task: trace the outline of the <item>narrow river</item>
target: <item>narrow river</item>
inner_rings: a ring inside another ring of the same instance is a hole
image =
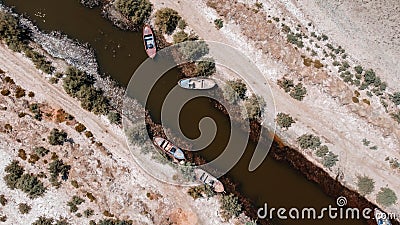
[[[56,30],[61,31],[70,37],[77,39],[81,42],[87,42],[94,48],[102,73],[106,73],[123,85],[127,84],[134,71],[147,57],[144,51],[140,33],[122,31],[113,26],[111,22],[103,18],[99,8],[89,9],[81,6],[77,0],[65,0],[61,1],[49,0],[4,0],[6,5],[15,7],[16,12],[24,14],[35,22],[41,30],[49,31]],[[285,163],[276,161],[270,157],[254,172],[248,172],[247,168],[252,155],[252,151],[254,143],[250,143],[244,155],[237,165],[229,172],[228,176],[238,183],[240,191],[259,206],[266,204],[270,207],[284,207],[288,209],[295,207],[300,209],[304,207],[314,207],[318,210],[329,205],[336,206],[336,200],[326,195],[318,185],[309,181],[300,173]],[[198,123],[205,115],[214,119],[218,128],[217,139],[201,153],[205,159],[214,159],[219,153],[218,149],[223,149],[227,142],[230,128],[229,119],[211,106],[208,100],[199,98],[191,101],[183,109],[180,120],[181,127],[187,137],[196,138],[199,134],[198,127],[193,125]],[[179,77],[174,69],[166,74],[160,81],[164,85],[158,85],[153,89],[153,93],[148,102],[147,107],[151,112],[153,119],[158,123],[162,99],[177,82]],[[283,224],[287,225],[294,224],[318,224],[322,225],[337,224],[355,225],[367,223],[363,221],[349,220],[331,220],[327,218],[315,221],[307,220],[272,220],[273,224]],[[38,13],[45,16],[40,17]]]

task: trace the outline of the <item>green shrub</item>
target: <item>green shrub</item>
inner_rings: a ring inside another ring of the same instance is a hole
[[[189,39],[189,35],[184,31],[180,31],[176,32],[173,36],[173,40],[175,44],[183,42],[188,40]]]
[[[365,176],[357,176],[357,182],[358,190],[360,193],[360,194],[364,195],[364,196],[369,194],[372,193],[375,187],[375,183],[373,179],[369,178],[370,177],[363,175]]]
[[[388,207],[394,205],[397,201],[397,197],[394,191],[389,188],[385,187],[386,188],[381,188],[376,197],[376,201],[379,202],[377,203],[386,207]]]
[[[48,137],[48,142],[52,145],[63,145],[64,143],[67,139],[67,133],[65,131],[56,129],[57,128],[53,128],[51,131],[49,136]]]
[[[5,172],[7,173],[4,178],[5,181],[7,186],[11,189],[13,189],[17,188],[17,183],[19,179],[20,179],[24,172],[24,168],[21,166],[17,160],[15,160],[5,167]]]
[[[0,39],[4,41],[9,47],[11,49],[14,51],[21,51],[26,47],[25,40],[28,39],[28,35],[27,31],[20,26],[17,18],[1,10],[0,15]]]
[[[246,99],[247,86],[246,85],[242,80],[238,79],[234,80],[231,80],[227,81],[225,86],[223,90],[223,94],[226,100],[227,99],[231,104],[235,103],[241,99],[244,100]]]
[[[283,128],[287,129],[294,123],[295,123],[294,119],[288,114],[282,113],[278,113],[277,116],[276,121],[279,126]]]
[[[181,43],[181,46],[179,46],[179,50],[182,55],[183,59],[188,61],[191,62],[198,60],[209,53],[209,49],[207,44],[205,41],[199,40],[201,41],[193,41],[185,42]]]
[[[278,79],[277,84],[282,88],[283,88],[285,92],[290,92],[294,86],[294,84],[293,80],[290,80],[286,78],[283,78],[279,80]]]
[[[323,159],[323,165],[328,168],[330,168],[336,165],[336,163],[338,160],[338,155],[335,154],[331,152],[329,152]]]
[[[71,207],[70,208],[70,212],[73,213],[77,212],[78,210],[78,206],[84,202],[86,201],[78,196],[73,196],[71,200],[68,203],[67,201],[67,206]]]
[[[240,215],[242,209],[242,205],[239,203],[238,198],[232,194],[228,194],[230,195],[223,195],[220,200],[221,206],[221,215],[223,219],[228,220],[234,216],[239,216],[239,213]]]
[[[83,212],[83,215],[87,218],[92,217],[90,216],[94,215],[94,210],[89,208],[87,209]]]
[[[316,150],[319,146],[320,148],[321,143],[320,138],[311,134],[303,134],[303,135],[297,138],[297,142],[299,143],[301,148],[304,149],[309,149]]]
[[[35,153],[40,156],[43,157],[49,153],[49,150],[41,146],[42,147],[38,147],[34,148]]]
[[[196,178],[194,172],[194,167],[195,165],[189,162],[186,162],[185,164],[179,167],[179,169],[184,179],[188,181],[195,181]]]
[[[363,70],[363,67],[359,65],[357,66],[355,66],[354,69],[355,70],[357,74],[362,74]]]
[[[45,188],[43,183],[37,178],[37,176],[29,174],[23,174],[18,180],[16,187],[25,193],[31,198],[35,198],[41,196],[46,192],[46,188]]]
[[[53,225],[54,221],[54,219],[52,218],[48,218],[41,216],[36,220],[36,221],[31,224],[34,225]]]
[[[116,9],[122,13],[125,17],[129,18],[132,23],[133,26],[137,29],[142,26],[149,17],[151,15],[152,9],[152,4],[147,0],[117,0],[116,2],[115,0],[115,5]]]
[[[215,25],[217,29],[221,29],[223,26],[223,20],[219,18],[214,20],[214,25]]]
[[[182,30],[184,30],[187,26],[187,24],[185,20],[181,18],[178,22],[177,27]]]
[[[46,60],[46,57],[43,55],[35,51],[30,48],[27,48],[25,51],[25,55],[32,60],[32,61],[37,69],[39,69],[48,74],[52,74],[55,70],[55,67],[53,67],[51,62]]]
[[[20,203],[18,206],[19,212],[22,214],[28,214],[32,208],[28,204],[24,203]]]
[[[196,186],[189,188],[188,193],[193,199],[197,199],[203,197],[202,192],[203,194],[204,188],[204,186],[202,185],[198,185],[200,186]]]
[[[303,48],[304,46],[304,44],[302,40],[301,41],[301,36],[299,35],[297,35],[291,32],[290,31],[287,35],[287,40],[288,42],[293,44],[300,48]]]
[[[132,144],[136,144],[141,146],[148,142],[149,138],[149,137],[145,124],[139,123],[135,123],[130,127],[128,128],[126,134],[127,132],[128,139]]]
[[[396,105],[400,105],[400,92],[395,92],[394,94],[390,96],[391,101]]]
[[[57,186],[58,184],[58,178],[60,174],[63,180],[67,180],[68,178],[71,167],[70,165],[64,164],[64,162],[62,160],[58,159],[56,159],[49,164],[48,170],[51,176],[51,181],[54,186]]]
[[[120,113],[114,111],[110,111],[107,116],[108,116],[109,121],[113,124],[121,124],[121,120],[122,120]]]
[[[133,223],[132,221],[120,220],[116,219],[118,220],[112,219],[106,219],[98,221],[97,225],[132,225]]]
[[[93,77],[73,67],[69,67],[67,71],[65,76],[63,80],[63,87],[67,94],[80,100],[82,108],[83,108],[96,114],[101,114],[106,115],[109,111],[110,106],[109,105],[109,100],[106,98],[101,90],[94,87],[94,83],[95,81]]]
[[[316,153],[316,156],[322,158],[326,156],[328,154],[329,150],[328,146],[324,145],[321,146],[317,149],[315,153]]]
[[[307,92],[306,88],[304,87],[303,87],[302,83],[297,83],[299,84],[296,84],[292,90],[291,89],[290,96],[293,98],[300,101],[306,96]]]
[[[260,119],[263,113],[264,113],[264,109],[266,105],[263,99],[259,96],[252,94],[252,96],[245,101],[245,112],[243,112],[243,116],[246,118],[253,119]]]
[[[200,61],[196,62],[196,66],[195,73],[196,76],[205,76],[205,77],[213,75],[216,71],[215,62],[212,58],[205,58]]]
[[[178,13],[174,10],[170,8],[165,8],[158,10],[155,15],[155,25],[164,33],[168,34],[172,34],[176,28],[181,18]]]

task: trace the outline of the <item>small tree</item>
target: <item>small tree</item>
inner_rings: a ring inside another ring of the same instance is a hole
[[[65,131],[56,129],[57,128],[53,128],[51,131],[49,137],[48,135],[48,140],[51,145],[63,145],[63,144],[67,139],[67,133]]]
[[[226,85],[224,88],[224,92],[223,92],[225,99],[227,99],[231,104],[236,103],[239,99],[243,99],[242,100],[246,99],[247,86],[246,85],[242,80],[238,79],[234,80],[231,80],[227,81]]]
[[[183,42],[188,40],[189,39],[189,35],[184,31],[180,31],[176,32],[173,36],[173,40],[175,44]]]
[[[323,145],[319,147],[316,152],[315,151],[317,157],[323,158],[324,157],[328,154],[329,150],[328,146],[324,145]]]
[[[301,101],[302,101],[306,94],[307,94],[307,90],[306,89],[302,84],[303,83],[299,83],[297,84],[296,84],[290,93],[290,96],[295,99]]]
[[[196,67],[195,72],[196,76],[209,76],[213,75],[216,71],[215,62],[212,58],[206,58],[201,61],[196,62]]]
[[[25,203],[20,203],[18,206],[18,208],[21,214],[28,214],[30,212],[31,208],[32,207]]]
[[[396,105],[400,105],[400,92],[396,92],[391,96],[390,97],[391,101]]]
[[[135,28],[141,27],[151,14],[152,10],[152,4],[147,0],[116,0],[115,3],[116,9],[122,13],[125,17],[129,18]]]
[[[357,183],[358,189],[360,193],[360,194],[364,195],[364,196],[369,194],[372,193],[375,187],[375,183],[374,180],[365,175],[363,176],[357,176]]]
[[[228,194],[230,195],[226,195],[222,196],[220,200],[221,204],[221,215],[223,218],[223,219],[227,221],[228,220],[234,216],[239,216],[240,213],[242,209],[242,205],[239,203],[238,198],[232,194]]]
[[[112,111],[110,112],[109,112],[107,116],[108,116],[109,121],[113,124],[121,124],[121,119],[122,119],[120,114],[117,112]]]
[[[179,45],[179,50],[182,55],[183,59],[188,60],[186,61],[192,62],[201,59],[201,58],[209,53],[209,49],[207,44],[205,41],[201,40],[197,41],[190,41],[181,43],[180,47]]]
[[[393,205],[397,202],[397,197],[394,191],[389,188],[385,187],[386,188],[381,188],[377,195],[376,199],[377,203],[386,207]]]
[[[261,97],[254,95],[256,94],[251,94],[253,95],[245,101],[245,110],[243,113],[243,115],[245,118],[254,119],[256,120],[261,118],[262,114],[264,113],[264,109],[266,105],[264,101]]]
[[[49,150],[41,146],[42,147],[38,147],[34,148],[35,153],[41,157],[43,157],[49,153]]]
[[[181,20],[181,18],[178,13],[174,10],[170,8],[165,8],[158,10],[155,15],[155,23],[158,28],[164,33],[168,34],[172,34],[176,28],[178,24],[179,20]]]
[[[223,26],[223,20],[219,18],[217,19],[216,20],[215,18],[214,23],[217,29],[221,29]]]
[[[282,113],[283,112],[277,114],[277,116],[276,121],[279,126],[285,129],[287,129],[294,123],[295,123],[294,119],[288,114]]]
[[[323,159],[323,165],[328,168],[330,168],[336,165],[336,163],[338,160],[338,155],[335,154],[331,152],[329,152]]]
[[[287,79],[288,78],[283,78],[279,80],[278,79],[277,83],[280,87],[284,89],[285,92],[290,92],[294,86],[294,84],[293,80]]]

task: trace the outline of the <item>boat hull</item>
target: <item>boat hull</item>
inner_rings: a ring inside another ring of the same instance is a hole
[[[183,88],[185,89],[198,90],[205,90],[210,89],[216,86],[216,84],[214,80],[207,78],[186,78],[178,81],[178,85]]]
[[[147,54],[150,58],[154,58],[155,57],[157,52],[155,40],[155,36],[150,26],[149,25],[145,25],[143,28],[143,37],[144,47]]]
[[[185,160],[185,157],[183,151],[179,148],[174,145],[169,141],[163,138],[159,137],[155,137],[153,141],[156,146],[173,158],[177,160]]]
[[[222,183],[216,178],[207,172],[201,169],[196,168],[194,171],[196,179],[203,183],[211,186],[212,188],[213,186],[214,191],[218,193],[223,192],[224,192],[224,187]]]

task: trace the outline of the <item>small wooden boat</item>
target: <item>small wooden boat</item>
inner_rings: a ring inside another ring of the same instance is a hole
[[[216,84],[214,80],[207,78],[198,78],[194,77],[196,78],[190,78],[182,79],[178,81],[178,85],[183,88],[187,89],[191,89],[204,90],[213,88]]]
[[[155,145],[172,157],[174,159],[179,160],[177,161],[184,160],[185,160],[185,157],[183,151],[174,145],[169,141],[163,138],[159,137],[155,137],[153,141]]]
[[[145,25],[143,28],[143,36],[144,46],[147,54],[150,58],[154,58],[156,54],[156,46],[154,33],[149,25]]]
[[[220,192],[224,192],[224,187],[222,183],[216,178],[207,172],[201,169],[196,168],[194,171],[196,178],[197,179],[203,183],[211,186],[212,188],[213,186],[214,191],[219,193]]]
[[[387,215],[387,214],[376,208],[375,208],[374,212],[374,216],[378,225],[391,225],[391,223]]]

